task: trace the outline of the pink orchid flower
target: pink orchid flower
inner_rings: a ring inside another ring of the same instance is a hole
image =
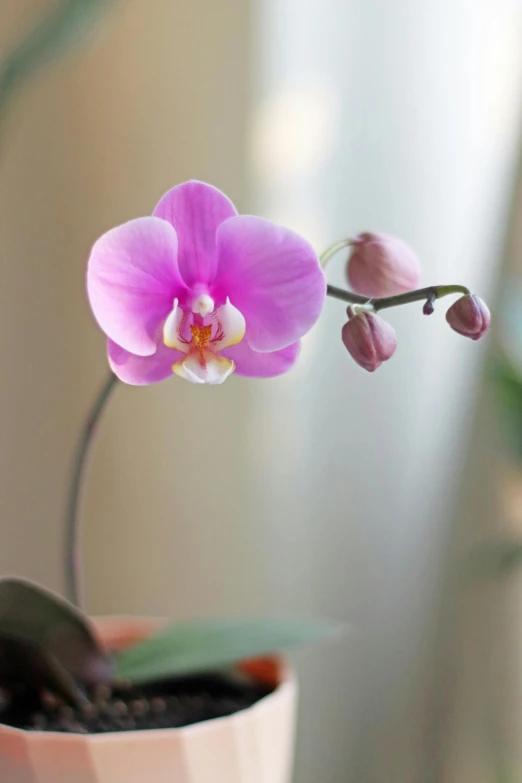
[[[313,247],[297,234],[258,217],[239,215],[224,193],[207,184],[193,181],[179,185],[165,194],[150,217],[137,218],[107,232],[93,246],[88,264],[87,281],[88,296],[95,317],[108,339],[108,359],[114,373],[125,383],[140,385],[159,382],[175,374],[194,383],[220,384],[234,371],[239,375],[259,378],[276,376],[288,371],[298,358],[300,338],[308,332],[320,315],[326,294],[326,282]]]

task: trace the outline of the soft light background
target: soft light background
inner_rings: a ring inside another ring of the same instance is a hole
[[[522,55],[522,3],[517,0],[394,0],[190,0],[121,0],[102,3],[94,25],[68,53],[30,77],[12,98],[0,125],[0,432],[1,572],[23,574],[63,591],[62,528],[64,489],[77,428],[106,371],[103,340],[93,323],[84,296],[84,266],[91,242],[111,225],[149,212],[165,189],[189,177],[210,181],[227,192],[242,211],[254,211],[302,231],[319,249],[337,238],[367,229],[398,233],[413,244],[423,259],[424,283],[463,282],[490,298],[499,272],[518,159]],[[400,335],[395,360],[371,377],[351,363],[339,339],[343,305],[329,300],[323,318],[307,340],[299,367],[287,377],[265,383],[234,378],[219,388],[198,388],[176,381],[144,389],[120,388],[112,401],[92,466],[84,516],[86,573],[89,611],[187,615],[239,613],[321,613],[346,621],[353,628],[344,641],[325,649],[304,650],[295,656],[303,680],[296,783],[409,783],[414,781],[499,782],[470,710],[465,662],[481,641],[456,632],[444,584],[452,541],[490,526],[491,449],[489,437],[473,435],[484,347],[464,341],[446,328],[442,306],[429,320],[413,307],[390,316]],[[5,56],[36,19],[60,4],[46,0],[0,2],[0,55]],[[446,671],[459,678],[448,703]],[[332,281],[341,282],[341,259],[332,262]]]

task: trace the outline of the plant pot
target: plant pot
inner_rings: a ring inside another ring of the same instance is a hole
[[[0,724],[0,783],[289,783],[291,775],[297,686],[291,670],[285,661],[276,656],[242,662],[239,666],[261,681],[276,684],[275,690],[249,708],[226,717],[206,721],[183,728],[85,735],[21,730]],[[102,640],[110,650],[120,649],[149,635],[160,625],[160,621],[140,618],[108,618],[96,620],[95,625]]]

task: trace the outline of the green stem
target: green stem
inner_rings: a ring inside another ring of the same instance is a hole
[[[343,249],[348,247],[353,244],[353,239],[343,239],[333,244],[326,249],[319,257],[319,261],[322,268],[324,269],[329,260],[338,252]]]
[[[65,547],[67,590],[69,599],[78,606],[82,607],[81,572],[81,563],[79,502],[87,461],[99,421],[114,388],[118,380],[116,376],[111,372],[97,396],[84,424],[77,446],[68,495],[65,524],[65,532],[66,538]]]
[[[363,305],[367,309],[376,312],[385,309],[403,305],[418,301],[432,301],[448,295],[460,293],[466,295],[470,294],[469,289],[461,285],[451,285],[433,286],[419,289],[394,296],[379,298],[369,298],[337,287],[329,284],[326,289],[328,295],[350,304]]]

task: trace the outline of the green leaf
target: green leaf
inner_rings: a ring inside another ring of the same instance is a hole
[[[45,589],[28,581],[16,578],[0,578],[0,636],[32,643],[47,652],[63,668],[72,676],[77,678],[86,685],[92,685],[109,680],[111,676],[111,665],[106,655],[99,645],[89,625],[87,618],[72,605]]]
[[[63,0],[58,6],[38,20],[18,46],[0,63],[0,119],[9,100],[18,84],[27,76],[47,60],[58,54],[63,47],[73,43],[78,34],[82,34],[99,10],[108,5],[109,0]]]
[[[510,361],[503,356],[499,356],[490,367],[490,373],[494,386],[501,416],[500,419],[501,431],[506,443],[511,450],[520,459],[522,455],[522,378]]]
[[[494,578],[506,576],[522,566],[522,540],[506,538],[500,538],[487,541],[477,545],[466,553],[463,564],[464,568],[463,575],[469,578]]]
[[[43,689],[47,689],[60,696],[67,702],[75,706],[79,706],[86,701],[86,697],[71,676],[47,650],[32,641],[6,635],[0,633],[0,685],[7,691],[12,693],[15,699],[22,693],[26,693],[40,695]]]
[[[115,659],[116,674],[135,683],[143,683],[166,677],[217,668],[232,664],[241,659],[270,653],[301,644],[315,641],[331,636],[339,630],[339,625],[327,620],[309,619],[208,619],[173,624],[146,640],[118,654]]]

